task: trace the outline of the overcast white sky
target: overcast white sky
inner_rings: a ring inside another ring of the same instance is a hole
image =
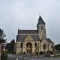
[[[56,44],[58,44],[59,43],[60,45],[60,0],[0,0],[0,28],[4,30],[5,34],[6,34],[7,42],[9,42],[13,39],[17,40],[16,39],[16,36],[18,31],[18,27],[20,29],[25,29],[23,30],[28,29],[28,30],[31,29],[29,30],[33,29],[35,30],[38,28],[36,27],[37,25],[38,20],[40,14],[46,23],[46,28],[47,36],[49,39],[50,37],[52,41]]]

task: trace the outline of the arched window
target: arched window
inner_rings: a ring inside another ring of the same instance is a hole
[[[30,48],[32,47],[32,44],[29,42],[25,45]]]
[[[23,47],[23,43],[21,41],[21,49]]]
[[[43,47],[44,51],[46,48],[46,44],[44,44]]]
[[[37,47],[37,43],[35,41],[35,47]]]
[[[41,26],[41,29],[43,29],[43,26]]]

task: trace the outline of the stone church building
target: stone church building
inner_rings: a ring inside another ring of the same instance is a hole
[[[49,51],[53,52],[53,48],[54,44],[51,40],[50,38],[47,38],[46,33],[46,28],[45,24],[46,24],[43,20],[41,16],[40,15],[38,21],[37,26],[37,30],[19,30],[18,28],[18,33],[16,39],[16,46],[15,44],[16,50],[16,54],[24,53],[28,54],[38,52],[38,53],[42,52],[46,52],[47,53]]]

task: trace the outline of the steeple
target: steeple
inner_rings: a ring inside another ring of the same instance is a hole
[[[45,23],[42,18],[43,17],[39,16],[38,23],[39,24],[45,24]]]
[[[45,38],[46,38],[46,30],[45,23],[42,18],[43,17],[39,16],[37,27],[38,32],[39,36],[39,37],[41,40]]]

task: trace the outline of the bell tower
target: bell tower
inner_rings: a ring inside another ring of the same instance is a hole
[[[41,40],[45,38],[46,38],[46,30],[45,23],[42,18],[43,17],[39,16],[37,27],[38,34],[40,39]]]

